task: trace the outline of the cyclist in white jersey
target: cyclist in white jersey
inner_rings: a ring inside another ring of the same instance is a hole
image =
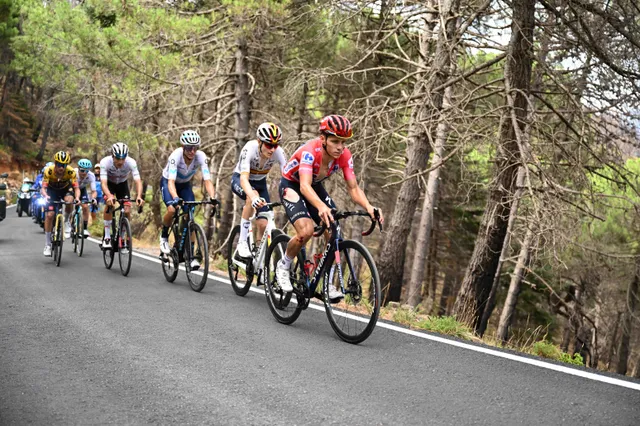
[[[270,202],[266,181],[266,177],[273,165],[278,162],[281,172],[286,164],[286,156],[279,143],[282,137],[282,132],[276,124],[268,122],[260,125],[256,132],[257,140],[252,140],[246,143],[241,152],[239,160],[234,170],[231,181],[232,191],[242,199],[246,201],[242,211],[239,241],[237,248],[238,257],[248,258],[252,255],[247,241],[250,224],[249,220],[255,208],[258,212],[257,219],[257,241],[261,240],[267,224],[267,220],[274,213],[266,208],[266,204]]]
[[[104,158],[100,162],[101,171],[100,174],[101,185],[106,206],[103,217],[104,219],[104,235],[102,245],[107,246],[111,245],[110,237],[112,214],[111,209],[114,205],[115,199],[130,199],[130,194],[127,179],[130,173],[136,184],[136,203],[139,208],[144,204],[142,183],[136,161],[132,158],[128,156],[128,148],[126,144],[118,142],[114,144],[111,149],[112,155]],[[126,217],[130,220],[131,203],[127,200],[124,204],[124,210]]]
[[[92,167],[92,162],[87,159],[82,159],[78,161],[78,167],[76,171],[78,178],[78,182],[81,193],[81,201],[91,201],[92,203],[96,203],[97,192],[96,189],[96,179],[94,173],[91,171]],[[84,225],[84,236],[89,237],[88,225],[89,209],[88,205],[84,204],[82,206],[82,213]],[[89,188],[90,194],[88,193],[87,189]]]
[[[171,249],[168,242],[168,234],[176,207],[182,201],[195,201],[191,182],[197,171],[201,170],[206,191],[211,199],[215,198],[214,188],[212,183],[205,152],[198,150],[202,140],[196,131],[188,130],[182,133],[180,140],[182,147],[173,151],[163,171],[161,181],[161,189],[164,203],[168,207],[163,219],[163,225],[160,238],[160,248],[162,253],[169,254]],[[193,259],[191,267],[196,267],[197,260]]]

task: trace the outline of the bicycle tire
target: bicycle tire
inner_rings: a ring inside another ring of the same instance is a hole
[[[265,260],[264,276],[265,282],[265,293],[270,311],[276,320],[281,323],[289,325],[296,321],[302,310],[304,300],[296,300],[295,306],[291,306],[291,301],[293,293],[284,293],[277,284],[275,269],[277,263],[283,254],[287,244],[290,239],[288,235],[282,234],[275,237],[268,248]],[[290,275],[292,279],[292,285],[299,287],[300,285],[305,286],[303,269],[304,261],[300,252],[293,261],[290,268]]]
[[[248,262],[248,271],[246,270],[242,271],[241,267],[233,263],[234,258],[239,240],[240,229],[240,225],[236,225],[232,231],[227,248],[227,253],[228,273],[231,284],[234,291],[238,296],[244,296],[249,292],[253,279],[252,267],[250,262]],[[240,282],[244,282],[241,286]]]
[[[16,209],[18,216],[18,217],[22,217],[22,210],[20,200],[18,200],[17,203]]]
[[[85,236],[84,238],[84,223],[82,215],[78,214],[78,224],[76,234],[76,238],[77,242],[79,239],[78,245],[78,249],[77,253],[78,257],[82,257],[83,253]]]
[[[177,251],[173,247],[170,253],[166,255],[166,260],[161,260],[162,264],[163,273],[167,281],[171,283],[174,282],[177,277],[179,270],[179,260]]]
[[[192,290],[196,292],[201,292],[204,288],[207,282],[208,275],[209,261],[208,247],[207,242],[203,228],[195,222],[189,223],[189,234],[188,243],[194,245],[195,255],[185,243],[184,250],[184,259],[186,273],[189,284]],[[192,270],[191,263],[192,260],[197,260],[200,265],[197,270]],[[191,235],[194,235],[194,240],[191,240]],[[202,274],[199,280],[196,278]]]
[[[122,219],[118,237],[117,238],[119,263],[121,272],[123,276],[127,276],[130,271],[132,256],[132,241],[130,224],[126,217],[122,217]]]
[[[70,240],[72,244],[74,253],[77,253],[78,242],[77,237],[77,220],[78,218],[76,212],[74,212],[73,217],[71,231],[70,236]]]
[[[323,292],[326,315],[335,333],[343,340],[348,343],[357,344],[367,339],[374,329],[378,319],[380,308],[380,281],[375,261],[366,247],[357,241],[345,240],[339,243],[340,257],[346,294],[340,302],[334,304],[328,299],[329,284],[335,284],[339,288],[339,280],[332,281],[330,276],[336,279],[337,275],[330,273],[332,267],[335,263],[335,257],[334,252],[330,252],[330,261],[326,262],[323,273]],[[365,263],[368,268],[368,273],[361,270]],[[353,278],[353,268],[358,276]],[[365,278],[368,285],[362,285]],[[351,266],[346,262],[350,261]]]
[[[62,215],[59,214],[55,224],[57,224],[56,229],[56,244],[54,250],[58,251],[55,257],[56,266],[59,267],[61,262],[63,243],[64,238],[63,229],[63,224],[64,220]]]

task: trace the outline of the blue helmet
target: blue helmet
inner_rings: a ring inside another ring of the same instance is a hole
[[[78,161],[78,164],[79,168],[84,169],[91,169],[92,167],[92,163],[90,160],[86,159],[82,159]]]

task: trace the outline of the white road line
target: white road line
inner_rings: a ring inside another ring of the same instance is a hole
[[[462,342],[432,335],[386,323],[378,322],[376,326],[416,337],[449,345],[518,362],[587,379],[622,387],[640,391],[640,384],[631,382],[578,369],[550,363],[488,348],[469,344]],[[162,263],[158,258],[133,251],[133,255],[160,264]],[[228,279],[222,278],[215,275],[208,275],[212,279],[230,285],[232,284]],[[309,308],[321,311],[325,310],[324,306],[309,303]],[[249,290],[264,295],[264,290],[253,286]],[[101,241],[92,238],[88,238],[88,240],[98,244]],[[184,270],[183,266],[179,267]]]

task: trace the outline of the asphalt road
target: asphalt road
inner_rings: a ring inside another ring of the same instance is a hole
[[[18,218],[12,208],[0,226],[0,424],[86,425],[91,424],[325,424],[372,425],[428,424],[555,425],[559,424],[640,425],[640,391],[600,382],[412,336],[378,327],[367,341],[357,346],[346,344],[335,335],[322,312],[307,309],[293,326],[280,325],[272,318],[263,295],[252,292],[240,299],[227,284],[210,280],[201,294],[191,291],[182,271],[173,285],[165,281],[159,264],[134,256],[130,277],[121,277],[116,261],[113,270],[105,270],[97,244],[86,244],[84,257],[78,258],[66,245],[60,268],[42,254],[44,235],[27,217]]]

